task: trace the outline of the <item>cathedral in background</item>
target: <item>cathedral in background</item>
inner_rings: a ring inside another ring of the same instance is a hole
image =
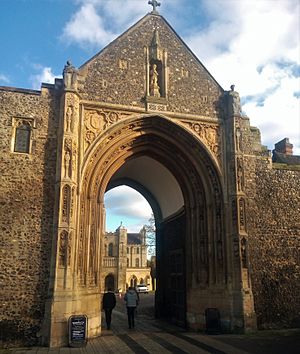
[[[104,237],[102,250],[103,254],[103,275],[102,280],[103,288],[105,291],[110,288],[116,291],[123,292],[130,286],[136,287],[139,284],[146,284],[149,290],[153,290],[153,282],[151,278],[151,268],[147,256],[146,231],[143,227],[139,233],[127,233],[127,229],[121,224],[114,233],[110,232],[106,232]]]

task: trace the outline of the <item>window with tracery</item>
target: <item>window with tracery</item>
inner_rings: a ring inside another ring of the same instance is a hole
[[[25,153],[29,153],[30,151],[31,128],[30,124],[26,123],[23,122],[18,125],[15,130],[14,145],[14,152]]]

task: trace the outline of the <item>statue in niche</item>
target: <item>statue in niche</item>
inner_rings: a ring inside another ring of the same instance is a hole
[[[239,201],[239,209],[240,225],[240,230],[245,230],[245,203],[244,199],[241,198]]]
[[[243,172],[242,165],[240,159],[238,159],[237,162],[237,177],[238,187],[238,191],[242,191],[244,187],[244,183]]]
[[[66,231],[62,231],[60,235],[59,252],[59,265],[63,267],[66,265],[66,258],[67,244],[68,234]]]
[[[236,131],[236,150],[239,151],[241,150],[241,133],[240,128],[237,128]]]
[[[152,64],[152,67],[150,71],[150,95],[156,97],[160,97],[160,88],[158,82],[159,75],[157,70],[157,66],[156,64]]]
[[[64,160],[64,176],[65,178],[69,178],[70,176],[70,160],[71,158],[69,150],[67,150],[65,151]]]
[[[67,265],[70,266],[71,264],[71,248],[72,238],[72,234],[70,234],[68,239],[67,252]]]
[[[73,109],[70,105],[67,109],[66,114],[66,132],[70,132],[71,130],[71,126],[73,111]]]
[[[77,69],[72,65],[71,61],[67,61],[67,63],[64,68],[63,73],[63,81],[65,89],[74,89],[74,91],[77,87]]]
[[[230,87],[231,91],[229,91],[229,99],[230,97],[229,104],[229,113],[235,115],[241,115],[241,106],[239,94],[234,90],[235,86],[236,85],[231,85]]]
[[[62,213],[62,221],[67,223],[69,222],[70,210],[70,186],[66,185],[63,187],[62,194],[63,198]]]
[[[243,268],[247,268],[247,242],[245,238],[242,238],[241,243],[241,254],[242,266]]]

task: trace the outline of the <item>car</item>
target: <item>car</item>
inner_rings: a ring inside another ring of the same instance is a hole
[[[144,284],[140,284],[136,286],[136,291],[139,293],[148,293],[149,289],[148,291],[148,286]]]

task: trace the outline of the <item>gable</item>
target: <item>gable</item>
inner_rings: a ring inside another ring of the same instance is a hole
[[[218,103],[223,90],[200,62],[179,37],[163,17],[156,14],[150,13],[115,40],[85,64],[79,70],[79,82],[78,89],[83,99],[94,101],[140,108],[144,108],[147,97],[147,90],[149,91],[149,79],[151,52],[156,29],[160,54],[163,58],[161,67],[164,72],[164,94],[153,100],[163,104],[166,111],[196,114],[212,117],[217,116]]]

